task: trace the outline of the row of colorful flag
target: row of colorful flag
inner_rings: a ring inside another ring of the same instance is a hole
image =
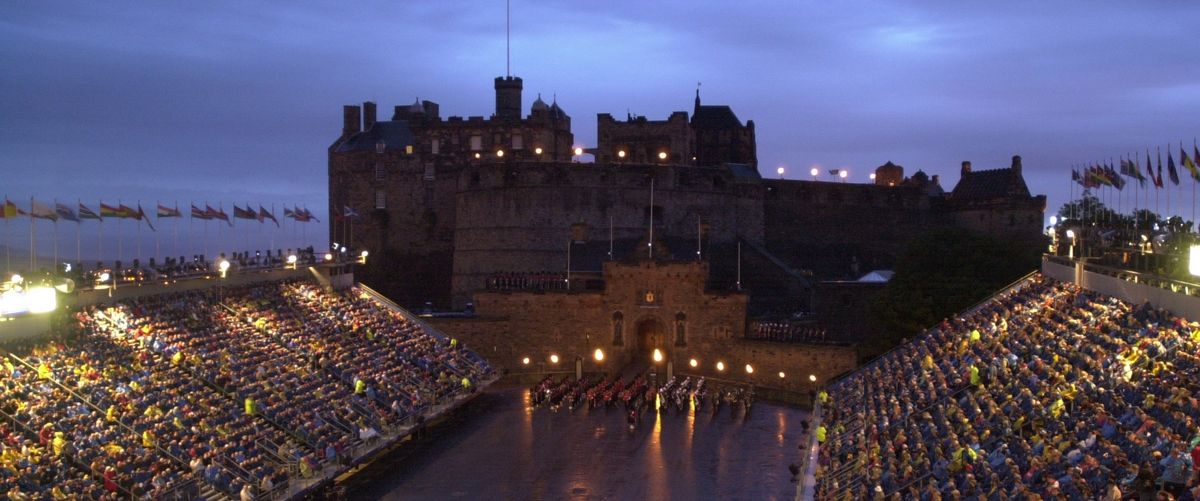
[[[1148,180],[1155,188],[1163,188],[1165,184],[1162,157],[1159,150],[1156,172],[1148,149],[1144,166],[1145,175],[1142,174],[1143,166],[1137,155],[1131,155],[1130,159],[1120,158],[1119,171],[1113,167],[1112,162],[1093,164],[1082,169],[1072,168],[1072,180],[1085,188],[1092,188],[1107,186],[1122,190],[1126,183],[1121,175],[1137,180],[1140,187],[1145,188]],[[1200,149],[1194,143],[1193,154],[1190,158],[1181,143],[1180,148],[1180,163],[1188,172],[1194,181],[1200,182],[1200,168],[1197,164],[1200,159]],[[1180,177],[1172,153],[1168,146],[1167,167],[1167,178],[1175,185],[1180,185]]]
[[[114,206],[100,202],[98,213],[80,202],[77,209],[67,204],[55,203],[53,207],[49,204],[31,199],[28,211],[6,198],[0,213],[0,219],[6,220],[26,216],[31,218],[55,221],[61,220],[79,222],[89,219],[100,221],[106,218],[129,219],[146,222],[149,227],[154,230],[149,216],[139,203],[136,208],[120,204]],[[245,208],[234,205],[232,218],[221,208],[214,208],[206,203],[203,209],[191,204],[190,219],[209,220],[221,220],[232,226],[234,219],[257,220],[260,224],[270,219],[278,228],[279,222],[273,212],[260,205],[256,211],[249,203]],[[290,208],[284,207],[283,218],[292,219],[298,222],[320,222],[308,209],[298,207]],[[169,207],[159,203],[155,214],[156,219],[173,218],[182,218],[183,214],[177,206]]]

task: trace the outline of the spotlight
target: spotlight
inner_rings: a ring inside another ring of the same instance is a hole
[[[576,147],[574,150],[574,154],[577,156],[579,156],[583,154],[584,152],[583,148],[579,147]]]
[[[815,382],[817,381],[817,377],[814,375],[810,374],[809,377],[810,382]]]
[[[716,365],[717,370],[719,371],[723,371],[725,370],[725,366],[723,362],[719,361],[718,361]]]
[[[752,365],[748,364],[745,365],[745,370],[747,374],[752,374],[754,371]]]
[[[597,348],[594,352],[594,359],[598,362],[600,362],[604,360],[604,353],[601,349]]]
[[[325,261],[332,261],[333,259],[333,254],[331,253],[325,253],[324,257]]]
[[[535,153],[536,155],[540,155],[543,153],[543,149],[541,147],[537,147],[536,149],[535,147]]]
[[[554,364],[560,363],[559,362],[559,356],[556,354],[552,354],[549,358],[550,362]]]
[[[23,278],[21,275],[17,274],[13,274],[11,278],[11,282],[14,284],[19,284],[23,282]]]
[[[661,160],[666,160],[668,155],[667,154],[666,152],[659,152],[658,154],[658,158]]]
[[[660,362],[663,360],[663,356],[662,352],[658,349],[656,348],[653,352],[653,360],[656,362]]]
[[[689,363],[690,367],[695,368],[698,366],[698,362],[697,360],[693,358],[694,359],[690,359]]]
[[[781,379],[785,378],[785,373],[781,371],[778,374]]]
[[[525,365],[529,365],[530,363],[530,358],[528,357],[524,357],[522,360],[522,364]]]

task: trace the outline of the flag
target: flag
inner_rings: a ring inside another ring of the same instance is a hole
[[[1179,183],[1179,177],[1173,158],[1171,151],[1168,148],[1168,172],[1169,178],[1173,184],[1178,185]]]
[[[113,217],[118,218],[122,217],[122,212],[120,208],[108,205],[101,202],[100,205],[100,215],[103,217]]]
[[[143,221],[144,220],[151,231],[156,231],[155,227],[154,227],[145,213],[142,207],[139,202],[137,210],[135,214],[133,214],[133,218],[139,221]]]
[[[235,205],[234,206],[234,218],[241,219],[257,219],[257,214],[253,209],[247,208],[244,209]]]
[[[309,220],[317,222],[321,222],[306,208],[298,210],[302,211],[305,218],[305,221],[309,221]]]
[[[62,219],[70,221],[79,222],[79,218],[73,209],[67,205],[60,203],[56,203],[55,211],[58,216]]]
[[[94,212],[90,209],[80,202],[78,210],[78,215],[79,219],[89,219],[102,220],[101,216]]]
[[[206,204],[206,212],[211,219],[217,219],[222,220],[226,222],[231,226],[233,225],[227,214],[223,210],[218,210],[212,208]]]
[[[1186,151],[1181,145],[1181,163],[1188,171],[1194,181],[1200,181],[1200,169],[1198,169],[1194,159],[1188,157]]]
[[[1159,180],[1155,177],[1153,167],[1152,160],[1147,149],[1147,159],[1146,170],[1148,174],[1150,180],[1155,187],[1159,186],[1160,184]]]
[[[342,216],[346,218],[352,218],[357,217],[360,215],[349,206],[344,206],[344,210]]]
[[[1155,184],[1156,188],[1161,188],[1164,186],[1163,177],[1163,172],[1161,158],[1161,151],[1158,155],[1157,174]]]
[[[118,217],[123,218],[138,219],[139,214],[138,211],[130,207],[121,204],[118,209],[119,213]]]
[[[191,218],[194,219],[208,220],[213,219],[206,210],[201,209],[192,204],[191,207]]]
[[[835,176],[839,175],[840,171],[839,169],[831,169],[828,171],[830,175]]]
[[[1114,169],[1110,163],[1106,167],[1106,172],[1107,176],[1110,181],[1112,186],[1118,190],[1122,190],[1125,185],[1125,181],[1121,177]]]
[[[303,210],[299,208],[294,208],[293,212],[294,218],[297,222],[309,222],[310,220],[306,210]]]
[[[279,228],[279,223],[271,212],[268,211],[260,205],[258,215],[258,219],[261,223],[266,219],[271,219]]]
[[[1071,177],[1072,181],[1078,183],[1082,186],[1084,184],[1081,176],[1078,170],[1072,167],[1071,173]]]
[[[1092,187],[1101,186],[1112,186],[1112,182],[1108,178],[1107,172],[1103,168],[1095,164],[1089,168],[1088,172],[1092,182]]]
[[[12,201],[6,198],[3,209],[0,213],[5,219],[11,219],[20,216],[27,214],[22,210]]]
[[[32,218],[45,219],[55,221],[57,221],[58,216],[54,209],[44,203],[31,199],[31,205],[29,214]]]
[[[157,212],[156,217],[160,219],[163,218],[178,218],[182,217],[180,212],[177,207],[174,208],[163,206],[160,202],[157,206]]]
[[[296,216],[295,212],[291,209],[285,207],[284,212],[283,214],[285,218],[290,218],[295,220]]]

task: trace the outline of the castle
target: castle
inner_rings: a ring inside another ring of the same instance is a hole
[[[330,215],[358,214],[331,220],[330,241],[370,250],[372,256],[420,279],[393,295],[409,305],[432,301],[439,307],[462,307],[500,275],[552,273],[556,278],[570,270],[569,290],[603,289],[603,263],[639,256],[670,261],[707,262],[707,289],[748,291],[751,314],[809,309],[815,281],[846,278],[875,269],[889,268],[913,236],[938,226],[956,226],[1002,238],[1033,240],[1040,238],[1045,197],[1031,195],[1023,179],[1020,156],[1007,168],[977,171],[964,161],[959,182],[946,194],[937,180],[919,171],[906,178],[902,167],[889,162],[877,169],[874,184],[764,179],[758,172],[754,121],[742,122],[728,106],[703,105],[697,92],[692,112],[675,111],[665,121],[630,115],[620,121],[605,113],[598,114],[596,146],[583,148],[571,132],[571,118],[555,99],[548,104],[538,97],[522,117],[522,79],[510,76],[495,78],[495,112],[489,117],[440,117],[438,104],[426,100],[395,107],[391,120],[379,121],[375,103],[345,106],[342,132],[328,149]]]

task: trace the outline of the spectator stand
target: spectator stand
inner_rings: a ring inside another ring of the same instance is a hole
[[[381,305],[400,315],[409,321],[418,325],[427,333],[442,342],[449,342],[448,336],[422,320],[419,316],[413,314],[378,292],[363,283],[358,283],[356,288],[360,289]],[[475,366],[484,369],[484,373],[489,377],[487,381],[481,381],[479,387],[483,388],[495,381],[498,377],[485,359],[472,350],[463,347],[462,350]]]

